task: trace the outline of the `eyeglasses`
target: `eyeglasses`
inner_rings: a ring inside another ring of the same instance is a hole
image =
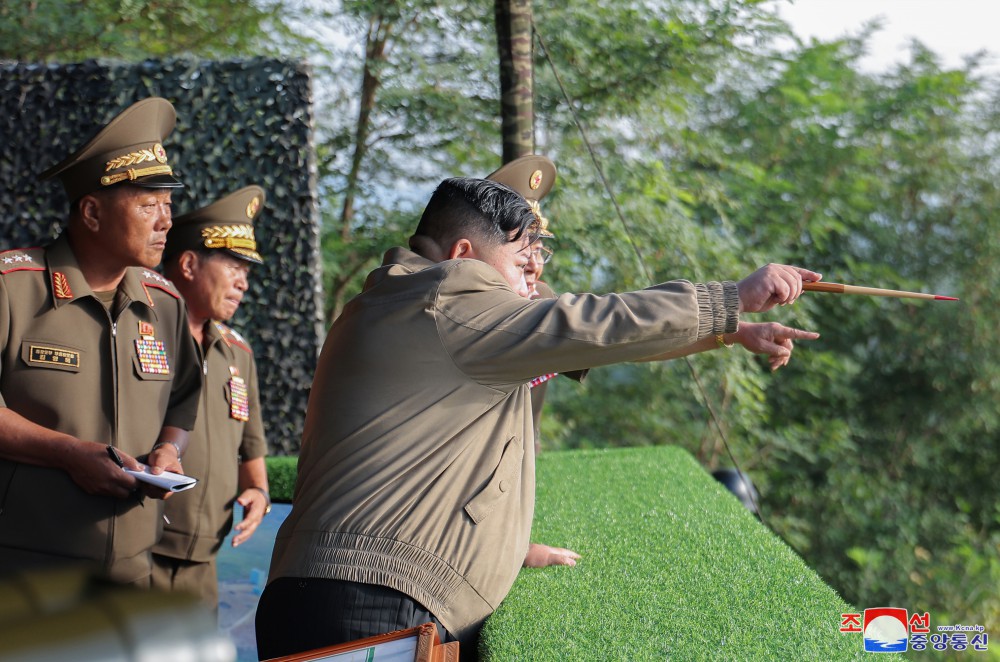
[[[552,249],[541,245],[539,245],[531,249],[529,253],[530,258],[540,261],[543,265],[548,263],[552,258],[554,253]]]

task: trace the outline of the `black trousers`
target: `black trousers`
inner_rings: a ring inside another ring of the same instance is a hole
[[[405,594],[387,587],[328,579],[284,577],[269,583],[260,598],[255,621],[258,658],[262,660],[303,652],[415,626],[430,622],[436,624],[441,642],[457,641],[426,608]],[[475,640],[460,642],[460,652],[462,661],[477,659]]]

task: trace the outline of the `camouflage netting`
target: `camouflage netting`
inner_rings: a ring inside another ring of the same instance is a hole
[[[163,96],[174,104],[178,117],[177,126],[164,145],[177,175],[187,186],[173,194],[175,214],[183,213],[249,184],[259,184],[267,191],[267,207],[255,225],[265,264],[252,270],[249,294],[232,323],[253,344],[259,367],[264,417],[272,454],[296,453],[322,330],[318,220],[312,143],[313,125],[309,71],[306,64],[262,59],[222,62],[173,59],[129,64],[99,60],[67,65],[0,64],[0,248],[39,246],[59,235],[69,204],[59,182],[37,182],[35,176],[84,144],[102,124],[133,102],[149,96]]]

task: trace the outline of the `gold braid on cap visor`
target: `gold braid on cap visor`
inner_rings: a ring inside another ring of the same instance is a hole
[[[150,167],[137,169],[131,168],[124,172],[102,177],[100,181],[103,186],[111,185],[126,180],[133,181],[141,177],[163,174],[172,174],[172,170],[171,166],[154,166]]]
[[[140,168],[130,168],[124,172],[102,176],[100,181],[103,186],[111,185],[126,180],[133,181],[141,177],[166,174],[172,174],[172,167],[167,165],[167,154],[161,144],[157,143],[150,147],[120,155],[107,162],[105,166],[105,172],[149,161],[156,161],[163,165]]]
[[[231,226],[214,226],[202,229],[202,235],[204,242],[204,246],[208,248],[235,249],[244,249],[256,252],[256,244],[253,227],[248,225],[233,225]]]
[[[548,219],[541,214],[539,201],[535,200],[526,200],[531,210],[534,214],[537,220],[534,229],[537,233],[548,233]]]

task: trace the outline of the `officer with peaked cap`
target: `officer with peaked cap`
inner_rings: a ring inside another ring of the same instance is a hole
[[[39,176],[41,180],[60,179],[71,202],[79,199],[82,195],[101,190],[120,190],[110,188],[119,183],[130,183],[143,188],[156,189],[180,188],[184,186],[175,178],[162,142],[172,131],[177,120],[173,106],[165,99],[153,97],[135,103],[113,119],[84,146]]]
[[[506,185],[525,198],[538,220],[538,239],[532,246],[531,258],[525,270],[525,276],[531,298],[551,298],[555,296],[550,288],[540,281],[544,264],[548,262],[552,255],[552,248],[544,245],[545,240],[556,238],[549,228],[549,220],[541,213],[540,202],[551,190],[555,182],[556,172],[555,164],[547,157],[536,155],[525,155],[506,164],[486,177],[486,178]]]
[[[551,232],[549,219],[541,213],[540,202],[551,190],[555,182],[556,168],[553,162],[544,156],[529,155],[513,160],[486,177],[491,180],[505,184],[523,196],[539,220],[539,238],[531,247],[529,261],[524,271],[530,298],[556,298],[555,292],[541,278],[545,266],[553,255],[551,247],[545,245],[546,240],[554,239],[555,235]],[[530,382],[533,411],[536,451],[540,450],[538,441],[541,415],[548,380],[557,375],[548,374],[539,376]],[[566,375],[577,381],[582,381],[588,371],[584,370]]]
[[[257,370],[252,349],[242,336],[224,323],[234,315],[247,289],[250,266],[261,262],[253,224],[263,209],[265,194],[259,186],[244,187],[207,206],[175,218],[167,239],[163,271],[186,299],[188,324],[200,351],[205,383],[184,466],[191,475],[201,477],[201,490],[176,495],[165,506],[167,518],[162,539],[153,550],[153,585],[157,588],[195,593],[214,609],[218,603],[216,554],[233,525],[234,498],[245,509],[233,540],[234,547],[249,539],[270,507],[265,461],[266,445],[260,408]]]
[[[545,265],[553,255],[552,250],[544,241],[555,238],[549,227],[549,219],[541,213],[540,202],[553,188],[557,172],[555,164],[546,157],[538,155],[527,155],[509,162],[486,178],[506,185],[525,198],[538,220],[538,239],[532,244],[528,262],[523,272],[529,292],[529,298],[556,298],[554,291],[540,279]],[[581,556],[571,550],[535,543],[531,543],[525,562],[525,566],[540,567],[555,565],[573,565]],[[548,382],[556,373],[535,376],[529,383],[532,409],[535,453],[540,452],[540,423]],[[581,370],[562,374],[580,383],[589,371]]]
[[[180,461],[194,423],[201,383],[196,354],[180,295],[170,282],[152,270],[159,263],[171,222],[171,190],[179,186],[162,143],[174,127],[175,111],[167,100],[152,97],[130,106],[105,125],[89,142],[39,177],[60,180],[71,202],[65,231],[47,247],[9,250],[0,253],[0,437],[0,568],[11,570],[84,562],[114,581],[150,585],[151,549],[161,533],[161,503],[146,498],[168,496],[125,471],[182,472]]]

